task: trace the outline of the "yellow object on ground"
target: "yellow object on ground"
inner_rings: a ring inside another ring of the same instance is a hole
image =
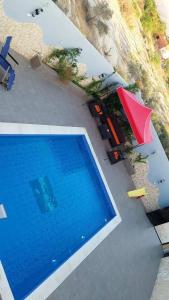
[[[128,192],[128,197],[132,198],[133,197],[139,197],[147,195],[146,194],[145,188],[144,187],[139,189],[133,190]]]

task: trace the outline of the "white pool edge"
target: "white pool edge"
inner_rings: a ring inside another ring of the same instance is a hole
[[[50,125],[40,125],[16,123],[4,123],[0,122],[0,134],[42,134],[73,135],[71,134],[77,135],[81,134],[85,136],[88,143],[91,151],[96,163],[98,169],[101,176],[107,192],[111,201],[116,214],[116,217],[115,217],[87,242],[76,252],[59,268],[40,285],[27,297],[24,299],[29,300],[44,300],[67,278],[86,257],[108,236],[116,227],[121,221],[121,217],[120,216],[116,205],[102,170],[97,157],[94,150],[89,137],[85,128],[77,127],[54,126]],[[1,262],[0,263],[0,294],[3,300],[14,300],[6,275]]]

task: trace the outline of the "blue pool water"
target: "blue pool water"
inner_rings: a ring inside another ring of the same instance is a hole
[[[84,135],[72,136],[65,135],[35,136],[28,135],[20,136],[0,135],[0,203],[3,203],[7,213],[8,219],[0,219],[0,258],[13,293],[16,300],[24,299],[33,290],[104,226],[108,222],[115,217],[115,212],[100,176],[86,139]]]

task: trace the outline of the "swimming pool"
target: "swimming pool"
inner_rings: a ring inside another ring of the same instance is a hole
[[[51,130],[38,133],[38,130],[32,134],[30,129],[28,134],[10,134],[0,135],[0,167],[3,171],[0,175],[0,187],[1,201],[7,214],[7,219],[0,219],[0,259],[11,289],[14,299],[19,300],[24,299],[36,291],[43,282],[68,262],[72,256],[73,257],[95,238],[95,245],[90,248],[97,246],[97,234],[107,227],[116,219],[116,223],[112,226],[111,230],[118,224],[120,218],[102,174],[86,133],[83,129],[74,130],[68,134],[68,129],[59,131],[54,127],[55,133]],[[87,252],[81,256],[80,261],[91,252]],[[80,263],[76,261],[75,266]]]

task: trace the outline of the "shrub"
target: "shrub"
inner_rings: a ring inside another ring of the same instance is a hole
[[[61,59],[65,60],[69,63],[72,64],[77,63],[77,58],[81,53],[82,49],[80,48],[66,48],[64,49],[53,49],[53,50],[49,56],[48,57],[48,62],[50,62],[54,59],[56,58],[60,60]]]
[[[136,17],[140,19],[142,14],[142,11],[138,3],[136,2],[139,0],[118,0],[118,2],[120,6],[120,8],[122,15],[124,15],[126,22],[130,29],[134,29],[135,27],[135,21]]]
[[[97,80],[93,79],[92,82],[87,85],[84,89],[87,95],[97,96],[102,86],[103,81],[104,81],[103,79]]]
[[[155,2],[153,1],[155,0],[144,0],[144,5],[143,14],[141,18],[142,25],[145,31],[149,32],[154,35],[157,34],[161,33],[165,33],[165,25],[161,20],[158,14]]]
[[[155,64],[158,65],[161,63],[161,58],[159,53],[158,52],[154,52],[154,53],[149,54],[150,61]]]
[[[143,98],[143,99],[147,101],[151,98],[154,92],[152,84],[151,79],[147,71],[143,69],[142,70],[141,78],[143,89],[141,90]]]
[[[135,83],[129,84],[129,85],[125,87],[125,89],[131,92],[135,93],[139,91],[139,88],[136,82]]]
[[[136,80],[140,80],[142,75],[142,67],[140,63],[134,61],[130,61],[128,64],[128,70],[131,76]]]
[[[65,61],[61,60],[60,60],[56,66],[55,69],[57,72],[61,80],[66,81],[73,81],[73,80],[77,73],[72,66],[67,64]]]
[[[159,106],[158,101],[157,99],[159,98],[154,95],[153,95],[148,99],[146,100],[146,104],[149,104],[147,105],[153,109],[153,110],[158,109],[158,104]]]
[[[113,15],[113,11],[111,10],[107,1],[105,0],[103,0],[99,2],[92,8],[92,13],[91,17],[90,15],[87,16],[86,21],[89,22],[94,20],[98,18],[101,18],[105,20],[109,20],[112,16]]]
[[[108,34],[109,30],[108,25],[103,22],[100,20],[98,20],[97,25],[96,25],[100,35],[102,35],[100,36]]]
[[[145,156],[144,155],[140,153],[138,155],[136,152],[136,157],[134,159],[134,163],[145,163],[146,165],[148,156],[149,155]]]
[[[77,48],[67,48],[65,49],[53,49],[53,50],[49,56],[48,55],[47,61],[56,72],[58,73],[61,80],[70,81],[77,80],[78,75],[77,58],[80,54],[82,50],[83,49]]]

